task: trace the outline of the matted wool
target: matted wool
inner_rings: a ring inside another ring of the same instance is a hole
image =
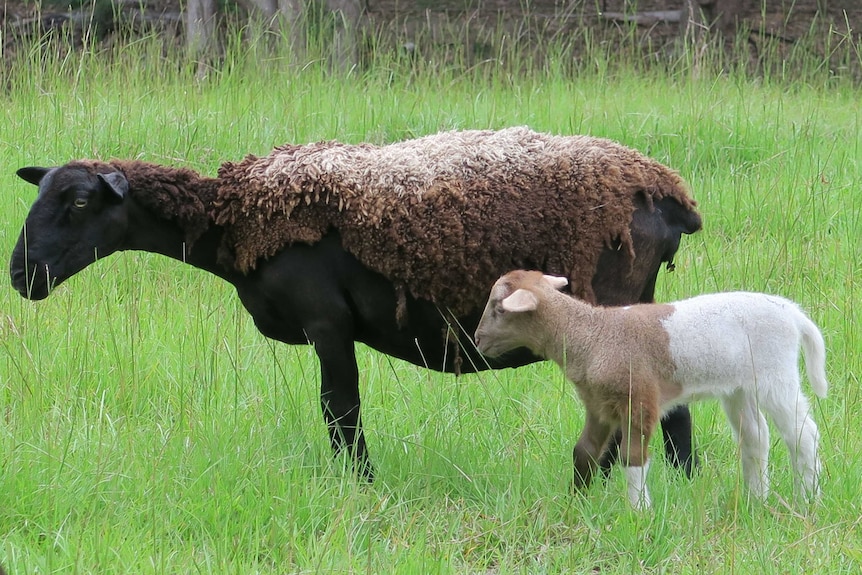
[[[504,272],[515,268],[536,269],[569,277],[573,293],[589,301],[596,301],[590,285],[602,250],[612,246],[636,258],[629,229],[637,194],[642,194],[651,209],[653,201],[670,195],[688,210],[696,206],[678,173],[634,150],[605,139],[586,136],[556,136],[518,127],[501,130],[451,131],[382,146],[368,144],[350,145],[333,141],[276,147],[267,157],[249,156],[238,163],[225,163],[219,171],[217,195],[209,213],[214,222],[226,228],[223,248],[230,265],[248,274],[258,263],[294,243],[314,244],[333,229],[339,231],[344,248],[366,265],[415,297],[431,300],[457,314],[481,308],[490,285]]]

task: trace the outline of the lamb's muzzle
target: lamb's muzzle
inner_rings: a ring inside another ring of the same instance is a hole
[[[484,314],[495,316],[510,313],[527,312],[536,310],[540,301],[538,297],[530,291],[525,289],[516,289],[508,295],[501,297],[498,303],[492,308],[486,307]],[[476,330],[474,338],[478,350],[487,357],[497,357],[514,348],[508,346],[504,339],[500,338],[499,334],[495,337],[483,337],[482,323],[480,323]],[[568,280],[562,277],[543,274],[542,279],[555,290],[561,289],[568,285]],[[505,285],[500,287],[502,292],[506,290]]]

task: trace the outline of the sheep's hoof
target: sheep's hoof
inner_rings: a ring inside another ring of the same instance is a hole
[[[355,460],[353,470],[359,478],[364,480],[368,483],[372,483],[375,478],[375,472],[374,467],[369,460],[365,459],[366,460]]]

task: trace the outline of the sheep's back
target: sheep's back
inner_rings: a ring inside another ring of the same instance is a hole
[[[569,277],[575,294],[594,301],[590,283],[603,247],[617,244],[631,255],[633,248],[629,230],[636,192],[643,193],[649,202],[669,194],[691,209],[694,205],[678,175],[659,163],[612,141],[584,136],[553,136],[521,127],[498,131],[447,132],[383,146],[323,142],[301,146],[281,146],[265,157],[250,156],[241,162],[224,164],[218,175],[221,181],[214,219],[229,230],[226,235],[236,268],[245,271],[294,242],[314,243],[333,227],[340,232],[344,247],[362,262],[420,298],[430,299],[459,313],[481,307],[490,284],[503,272],[515,268],[539,269]]]

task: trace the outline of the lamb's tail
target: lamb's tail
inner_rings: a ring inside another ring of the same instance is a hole
[[[823,398],[827,396],[828,384],[825,371],[825,344],[821,333],[817,326],[803,313],[798,323],[802,338],[802,346],[805,358],[806,371],[812,388],[817,396]]]

